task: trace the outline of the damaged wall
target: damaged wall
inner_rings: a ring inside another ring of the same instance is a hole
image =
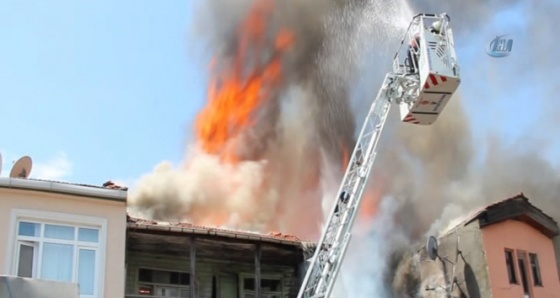
[[[482,232],[477,220],[464,226],[460,225],[438,239],[438,252],[439,258],[434,261],[428,258],[425,246],[418,250],[412,255],[406,256],[402,264],[411,264],[405,267],[401,266],[400,271],[409,273],[407,279],[393,284],[396,294],[400,297],[424,297],[428,298],[449,297],[473,298],[492,297],[489,279],[489,271],[483,246]],[[450,296],[446,296],[446,288],[452,289]],[[416,271],[416,276],[410,273]],[[454,269],[453,263],[457,264]],[[414,289],[415,284],[418,288]]]

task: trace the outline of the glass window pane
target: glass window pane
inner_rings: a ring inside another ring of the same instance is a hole
[[[98,229],[84,228],[79,228],[78,235],[78,239],[79,241],[90,242],[98,242],[99,235],[99,231]]]
[[[190,277],[189,273],[181,273],[180,278],[180,284],[183,285],[189,285],[190,283]]]
[[[18,271],[17,275],[20,277],[25,277],[32,278],[34,255],[34,247],[29,245],[20,244],[19,248],[20,248],[19,254],[18,267]]]
[[[254,290],[255,288],[255,280],[252,278],[245,278],[244,281],[244,290]]]
[[[153,281],[152,274],[152,270],[148,269],[139,269],[139,281],[146,282],[151,282]]]
[[[154,270],[153,278],[155,283],[171,284],[171,272],[166,271]]]
[[[95,266],[95,262],[96,254],[94,250],[79,249],[78,279],[80,291],[80,294],[85,295],[94,295]]]
[[[275,292],[280,291],[281,285],[281,281],[279,280],[266,279],[262,279],[261,282],[261,289],[264,291],[271,291]]]
[[[71,245],[48,243],[44,243],[43,248],[41,274],[41,278],[58,281],[72,281],[73,255],[73,246]]]
[[[19,226],[18,235],[27,236],[34,236],[39,237],[40,235],[40,224],[36,223],[24,222],[19,222]]]
[[[542,286],[542,282],[540,272],[540,271],[537,254],[529,254],[532,272],[533,274],[534,284],[537,286]]]
[[[74,227],[56,225],[46,224],[45,227],[45,237],[50,238],[66,240],[74,240]]]

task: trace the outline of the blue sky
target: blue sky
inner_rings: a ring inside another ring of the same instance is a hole
[[[131,183],[164,159],[178,163],[183,157],[195,116],[205,101],[205,67],[199,57],[200,42],[190,36],[195,1],[172,0],[162,1],[138,1],[4,1],[0,13],[0,101],[2,105],[0,151],[4,158],[2,177],[7,175],[13,161],[23,155],[31,155],[35,163],[32,176],[49,179],[60,179],[79,183],[100,184],[109,179]],[[498,59],[487,56],[484,52],[485,45],[497,34],[510,34],[515,38],[523,39],[525,25],[518,6],[497,15],[488,28],[467,41],[456,40],[463,76],[462,89],[466,107],[474,127],[475,139],[483,140],[488,132],[496,133],[513,142],[529,132],[538,117],[537,106],[527,103],[526,97],[539,96],[539,90],[531,90],[518,84],[518,79],[509,71],[518,60],[515,53],[520,43],[514,44],[514,52],[511,57]]]
[[[26,1],[3,2],[0,12],[0,92],[3,126],[0,150],[4,157],[3,176],[7,175],[13,161],[23,155],[31,155],[35,163],[34,174],[54,179],[58,178],[77,182],[99,184],[109,179],[132,179],[151,170],[161,160],[179,161],[184,153],[185,143],[194,116],[204,101],[204,78],[191,50],[197,46],[187,37],[193,12],[192,1],[94,1]],[[58,167],[57,175],[52,174],[53,167]]]

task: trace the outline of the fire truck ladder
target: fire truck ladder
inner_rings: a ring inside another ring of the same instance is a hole
[[[390,109],[391,101],[387,96],[392,75],[387,75],[384,82],[384,86],[380,89],[377,99],[373,102],[359,136],[339,191],[339,197],[330,215],[326,229],[322,236],[299,293],[297,297],[328,297],[331,292],[351,237],[351,231],[361,200],[376,154],[376,149],[381,132],[385,123]]]
[[[371,106],[363,125],[340,187],[338,193],[338,197],[329,216],[327,223],[310,264],[298,294],[298,298],[329,297],[333,288],[351,237],[351,232],[376,155],[377,145],[392,103],[399,105],[402,111],[403,106],[409,108],[418,104],[418,98],[430,96],[433,91],[429,92],[425,90],[430,85],[425,83],[429,76],[434,73],[440,75],[445,74],[448,82],[452,79],[458,79],[458,75],[453,46],[451,30],[447,28],[448,15],[418,14],[413,20],[405,37],[401,43],[401,50],[408,40],[413,37],[416,29],[420,33],[421,41],[421,53],[428,53],[419,57],[425,61],[420,63],[420,68],[412,72],[406,70],[406,60],[400,58],[401,51],[396,53],[393,65],[393,71],[387,74],[379,91]],[[443,63],[437,64],[430,59],[432,49],[427,46],[429,41],[435,38],[439,38],[435,44],[443,48],[441,56],[454,63]],[[440,33],[430,33],[424,24],[429,21],[439,21],[439,32],[445,32],[445,37]],[[454,85],[444,85],[446,93],[450,97],[456,89],[458,84],[458,80]]]

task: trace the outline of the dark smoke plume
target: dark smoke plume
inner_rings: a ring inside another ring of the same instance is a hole
[[[296,0],[274,1],[273,26],[277,28],[287,28],[295,33],[296,41],[294,48],[288,60],[284,61],[288,83],[280,92],[284,92],[295,86],[305,94],[294,100],[299,107],[306,110],[305,117],[310,117],[309,122],[315,127],[313,135],[315,142],[319,143],[331,159],[340,159],[343,146],[349,147],[353,145],[353,137],[355,129],[355,122],[351,109],[349,91],[350,85],[355,79],[357,63],[356,57],[358,49],[351,43],[355,43],[356,22],[348,18],[340,18],[342,14],[351,15],[364,6],[364,1],[346,1],[342,0],[326,1],[321,0],[301,1]],[[200,8],[204,13],[197,23],[198,36],[207,41],[207,47],[213,52],[217,52],[220,61],[229,62],[232,58],[232,51],[237,43],[236,26],[246,15],[253,1],[242,0],[236,1],[219,0],[209,2]],[[248,144],[259,144],[269,136],[258,131],[266,130],[273,135],[277,130],[277,117],[264,117],[255,136]],[[278,112],[279,105],[275,105],[273,114]],[[272,36],[278,30],[269,30]]]
[[[188,220],[205,223],[218,222],[229,226],[266,232],[278,230],[312,240],[318,239],[323,218],[321,203],[323,196],[332,186],[339,183],[344,152],[350,150],[354,141],[355,121],[351,108],[350,85],[355,80],[356,70],[359,62],[356,58],[359,48],[355,42],[357,22],[349,18],[341,24],[338,15],[360,10],[360,5],[352,2],[315,0],[309,1],[272,1],[273,11],[267,22],[263,44],[249,44],[246,69],[251,70],[253,66],[275,55],[274,48],[275,38],[281,30],[288,30],[294,34],[295,42],[282,61],[283,70],[282,83],[275,87],[254,116],[254,124],[233,141],[238,155],[242,156],[242,163],[236,168],[217,162],[214,157],[189,148],[185,166],[177,169],[168,164],[160,166],[140,182],[131,199],[132,207],[143,216],[163,220]],[[249,1],[235,1],[217,0],[201,3],[194,34],[211,55],[218,72],[237,62],[240,47],[247,47],[239,37],[239,27],[251,13],[254,3],[265,3],[269,0]]]
[[[379,153],[369,187],[385,189],[380,213],[385,222],[371,225],[354,238],[342,274],[360,279],[348,278],[343,283],[357,295],[376,295],[372,291],[378,286],[390,297],[389,289],[379,286],[390,284],[412,298],[417,279],[414,260],[408,249],[410,244],[424,241],[426,234],[438,234],[454,219],[479,206],[523,192],[538,206],[560,221],[560,211],[556,203],[560,187],[559,166],[552,164],[547,156],[556,155],[560,144],[554,130],[560,122],[556,116],[560,103],[556,98],[560,87],[554,80],[560,63],[552,49],[559,49],[553,22],[560,13],[560,4],[554,1],[531,2],[517,1],[416,1],[312,0],[277,1],[273,19],[275,28],[287,26],[296,33],[296,46],[284,63],[287,70],[287,83],[277,94],[277,100],[259,122],[259,129],[246,137],[247,150],[267,159],[268,165],[247,164],[244,171],[231,177],[259,181],[267,172],[262,169],[273,169],[272,187],[260,201],[252,199],[254,186],[235,194],[232,200],[215,185],[216,177],[227,179],[227,172],[213,161],[202,158],[195,170],[161,168],[141,182],[133,202],[143,211],[159,219],[181,219],[186,214],[212,212],[225,201],[234,201],[232,210],[252,215],[256,222],[241,227],[264,229],[274,226],[286,233],[311,226],[305,235],[317,235],[322,216],[319,208],[321,192],[302,195],[300,182],[320,177],[322,185],[332,191],[339,185],[343,144],[352,146],[354,138],[386,72],[390,70],[393,54],[412,16],[420,12],[447,12],[451,17],[460,63],[468,59],[471,63],[461,64],[463,80],[459,92],[454,96],[437,122],[429,127],[408,126],[399,122],[394,108],[381,139]],[[201,3],[195,29],[197,41],[202,39],[207,50],[227,61],[236,45],[234,29],[246,16],[252,2],[247,0],[214,0]],[[521,102],[498,102],[523,91],[519,86],[531,89],[526,98],[538,108],[530,115],[517,115],[523,123],[515,139],[501,135],[508,112]],[[486,45],[495,35],[509,33],[515,41],[512,56],[494,61],[483,52]],[[518,8],[522,13],[511,18],[517,20],[509,28],[493,23],[495,16]],[[310,213],[315,220],[307,222],[296,222]],[[292,225],[277,221],[272,216],[288,218]],[[370,267],[363,269],[364,260],[371,260]],[[468,109],[477,104],[477,110]],[[204,178],[209,171],[211,179]]]
[[[467,3],[447,1],[411,2],[414,12],[448,12],[451,17],[459,54],[466,58],[480,60],[480,63],[462,65],[463,80],[461,90],[470,89],[468,94],[481,94],[476,97],[465,97],[466,91],[456,95],[436,124],[426,129],[401,126],[396,129],[396,134],[388,136],[377,169],[386,173],[391,177],[391,194],[401,202],[401,209],[395,213],[402,214],[400,224],[408,231],[411,242],[422,241],[427,234],[437,235],[474,209],[498,200],[502,200],[522,192],[536,205],[560,222],[560,209],[557,203],[560,186],[560,170],[550,158],[551,154],[557,159],[558,147],[554,123],[559,124],[551,111],[557,111],[560,105],[554,96],[558,90],[558,84],[550,83],[554,75],[552,69],[560,69],[560,62],[549,54],[546,49],[559,47],[558,41],[550,37],[555,27],[552,16],[560,14],[560,4],[551,0],[537,3],[504,1],[482,2],[478,5],[472,2]],[[506,107],[514,108],[524,102],[506,100],[524,91],[520,86],[528,89],[531,95],[525,100],[533,102],[536,109],[516,116],[522,119],[530,119],[513,124],[521,131],[512,141],[497,130],[508,130],[503,113],[512,113]],[[514,39],[515,45],[511,56],[498,61],[485,55],[484,48],[489,41],[497,35],[506,33]],[[415,269],[403,270],[411,261],[411,257],[403,256],[402,264],[392,267],[388,274],[394,277],[396,287],[402,290],[406,286],[400,282]],[[492,23],[497,14],[513,14],[516,22],[508,26]],[[480,104],[480,110],[471,111],[467,116],[465,102]],[[499,109],[483,108],[489,104],[497,102],[497,98],[504,99],[499,104]],[[518,10],[519,17],[512,10]],[[482,130],[480,121],[484,121]]]

